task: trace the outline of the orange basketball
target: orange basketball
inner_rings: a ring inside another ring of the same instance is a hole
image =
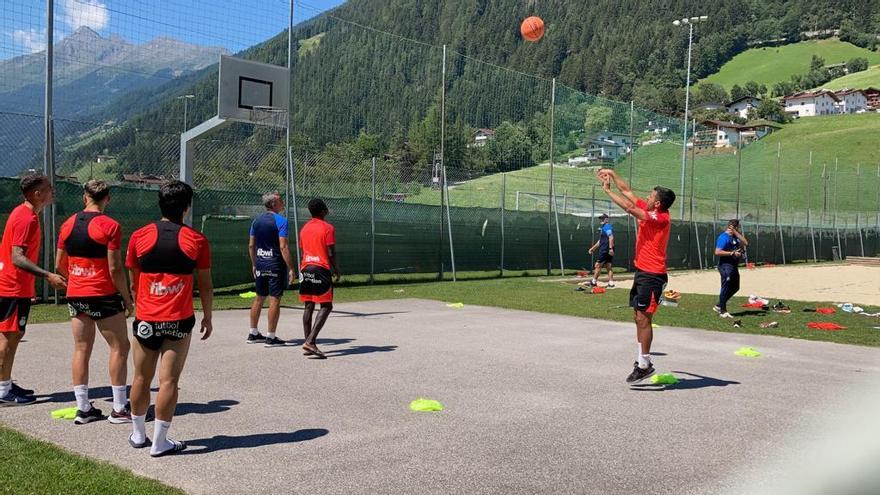
[[[534,16],[530,16],[523,21],[521,25],[521,34],[527,41],[535,42],[542,38],[545,30],[543,21],[540,17]]]

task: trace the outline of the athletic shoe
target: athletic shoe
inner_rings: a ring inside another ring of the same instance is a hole
[[[326,356],[317,346],[313,345],[303,344],[303,354],[306,356],[313,356],[319,359],[326,359]]]
[[[275,347],[282,346],[286,345],[286,341],[283,340],[276,337],[274,338],[266,338],[265,341],[264,347]]]
[[[642,369],[636,365],[633,370],[631,374],[627,377],[626,382],[629,383],[636,383],[641,381],[655,374],[655,370],[652,364],[649,364],[648,368]]]
[[[720,306],[717,306],[717,305],[712,308],[715,313],[721,314],[722,312]]]
[[[21,387],[15,383],[12,382],[11,391],[17,395],[24,396],[30,396],[34,395],[35,391],[31,389],[26,389]]]
[[[169,439],[168,441],[172,443],[172,447],[166,450],[159,452],[155,453],[151,452],[150,455],[155,458],[162,457],[166,455],[173,454],[185,450],[187,447],[186,443]]]
[[[93,406],[89,411],[85,412],[77,409],[75,420],[74,418],[74,423],[80,425],[103,420],[107,418],[101,413],[101,411]]]
[[[0,398],[0,407],[15,406],[25,405],[30,404],[36,401],[35,397],[27,395],[20,395],[10,391],[5,395]]]
[[[606,287],[609,288],[615,288],[616,286],[613,282],[609,282]]]
[[[152,444],[149,438],[145,437],[144,441],[140,443],[137,443],[132,440],[132,435],[130,435],[128,441],[131,447],[135,448],[136,449],[141,449],[143,448],[152,446]]]
[[[599,286],[597,280],[593,279],[590,282],[590,286],[593,287]]]
[[[728,312],[722,312],[724,313],[720,313],[720,317],[726,319],[731,319],[735,317]]]
[[[266,337],[260,333],[256,334],[258,335],[248,334],[246,341],[246,343],[251,344],[255,343],[264,342],[266,341]]]
[[[132,422],[130,406],[130,403],[127,403],[124,407],[122,411],[118,412],[114,409],[112,409],[108,421],[113,424],[123,424]]]
[[[781,313],[790,313],[792,309],[781,301],[778,301],[772,308],[774,312]]]

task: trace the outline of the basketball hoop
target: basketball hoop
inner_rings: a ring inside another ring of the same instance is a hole
[[[255,106],[250,109],[250,121],[256,125],[268,127],[281,128],[287,128],[287,111],[285,108],[270,106]]]

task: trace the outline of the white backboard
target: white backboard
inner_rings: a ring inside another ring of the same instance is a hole
[[[218,105],[218,118],[241,122],[266,124],[263,122],[255,122],[252,118],[253,107],[273,107],[286,112],[289,105],[289,73],[286,67],[236,58],[231,56],[221,55],[219,74]]]

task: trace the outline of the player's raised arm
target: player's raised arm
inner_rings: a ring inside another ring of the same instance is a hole
[[[612,201],[629,214],[639,220],[645,220],[647,217],[645,210],[637,206],[638,198],[629,190],[629,194],[632,198],[621,193],[614,192],[611,187],[611,182],[613,179],[613,175],[603,173],[609,171],[603,170],[598,175],[602,183],[603,190],[608,194]]]
[[[602,169],[596,174],[601,178],[605,176],[609,177],[613,182],[622,195],[635,205],[639,199],[632,191],[630,185],[619,176],[614,170],[608,169]]]

